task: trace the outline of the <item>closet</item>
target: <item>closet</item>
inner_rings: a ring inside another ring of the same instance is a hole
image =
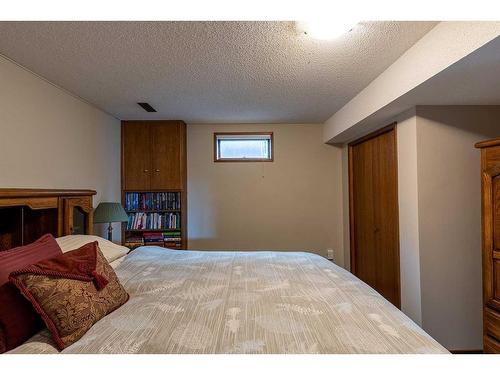
[[[399,239],[398,196],[397,177],[397,152],[395,123],[391,125],[355,141],[349,144],[349,184],[351,272],[371,286],[397,307],[400,308]]]

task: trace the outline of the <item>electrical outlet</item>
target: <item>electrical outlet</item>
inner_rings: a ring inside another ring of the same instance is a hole
[[[332,249],[327,249],[327,259],[332,260],[334,259],[334,250]]]

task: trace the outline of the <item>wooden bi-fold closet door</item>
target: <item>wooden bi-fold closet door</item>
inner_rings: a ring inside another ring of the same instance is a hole
[[[349,147],[350,240],[351,250],[351,272],[371,286],[397,307],[400,307],[399,243],[398,195],[397,178],[397,156],[395,123],[385,128],[351,143]]]

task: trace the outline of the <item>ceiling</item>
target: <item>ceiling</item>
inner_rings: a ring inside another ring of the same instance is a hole
[[[402,95],[392,102],[337,136],[332,140],[332,144],[341,144],[351,141],[379,128],[381,124],[386,122],[410,108],[420,105],[500,105],[500,37],[497,37],[460,60],[413,89]],[[491,134],[485,134],[486,138]]]
[[[0,22],[0,53],[54,83],[120,119],[179,119],[193,123],[322,123],[366,86],[436,24],[436,22],[361,22],[350,32],[333,41],[317,41],[297,32],[293,22]],[[147,114],[136,102],[148,102],[159,112]]]

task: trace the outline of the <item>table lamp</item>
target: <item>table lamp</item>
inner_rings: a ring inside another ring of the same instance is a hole
[[[112,242],[112,222],[128,222],[128,216],[124,209],[120,203],[110,202],[101,202],[94,211],[94,223],[109,223],[108,230],[108,240]]]

